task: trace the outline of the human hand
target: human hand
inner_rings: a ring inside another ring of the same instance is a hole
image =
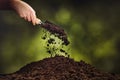
[[[33,26],[34,25],[41,23],[41,20],[36,17],[36,13],[32,7],[26,3],[20,0],[11,0],[11,4],[13,9],[18,13],[20,17],[25,19],[26,20],[30,22],[32,22]]]

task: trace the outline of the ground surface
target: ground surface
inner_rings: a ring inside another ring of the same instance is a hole
[[[88,64],[83,61],[77,62],[72,59],[71,59],[67,57],[59,56],[54,56],[56,57],[46,58],[37,62],[33,62],[25,66],[18,71],[14,73],[10,74],[9,74],[0,75],[0,80],[120,80],[120,75],[118,75],[100,71],[101,70],[98,70],[94,67],[89,64]]]

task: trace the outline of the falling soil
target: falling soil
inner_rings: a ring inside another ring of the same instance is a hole
[[[64,30],[65,29],[63,29],[57,25],[54,24],[49,21],[45,21],[45,22],[41,24],[41,27],[45,28],[47,30],[52,34],[53,34],[62,40],[64,45],[68,45],[69,43],[68,38],[67,40],[67,36]]]
[[[70,58],[69,54],[68,53],[64,48],[63,46],[68,46],[69,42],[67,38],[67,36],[63,29],[52,23],[48,21],[45,22],[40,25],[45,29],[50,32],[50,35],[47,35],[47,33],[44,34],[42,38],[42,39],[46,41],[46,45],[45,47],[47,51],[51,56],[52,57],[46,58],[44,59],[36,62],[32,62],[32,63],[26,65],[19,70],[13,73],[9,74],[0,74],[0,80],[120,80],[120,75],[119,75],[112,73],[104,72],[97,69],[91,65],[86,63],[83,61],[77,62]],[[57,53],[63,53],[66,55],[64,56],[59,56],[61,55]],[[60,39],[58,39],[56,41],[56,37]],[[54,38],[53,36],[54,34]],[[54,53],[54,57],[53,55]]]
[[[51,56],[52,57],[56,55],[61,55],[62,52],[64,54],[64,56],[68,56],[69,58],[69,56],[68,52],[64,49],[64,46],[68,46],[70,42],[69,41],[67,35],[64,30],[64,28],[63,30],[60,26],[56,25],[49,21],[46,21],[40,25],[42,28],[46,30],[46,33],[45,31],[42,37],[43,40],[46,40],[46,46],[45,47],[47,51],[47,54],[48,52]]]
[[[37,62],[33,62],[25,66],[18,71],[14,73],[10,74],[2,75],[0,75],[0,80],[120,80],[120,75],[115,74],[106,72],[103,72],[97,69],[89,64],[88,64],[83,61],[77,62],[72,59],[71,59],[67,57],[59,56],[54,56],[56,57],[46,58]]]

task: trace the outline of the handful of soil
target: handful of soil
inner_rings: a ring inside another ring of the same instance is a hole
[[[120,80],[120,75],[115,74],[101,71],[97,69],[89,64],[88,64],[83,61],[77,62],[72,59],[71,59],[67,57],[59,56],[54,56],[56,57],[46,58],[45,59],[35,62],[31,63],[25,66],[18,71],[14,73],[10,74],[2,75],[0,75],[0,80]]]
[[[47,30],[52,34],[56,36],[62,40],[64,45],[68,45],[69,43],[68,38],[67,40],[67,36],[64,30],[60,27],[48,21],[45,21],[45,22],[41,24],[41,28],[42,27]]]

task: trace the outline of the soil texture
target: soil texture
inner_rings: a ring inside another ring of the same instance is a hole
[[[0,80],[120,80],[120,75],[119,75],[112,73],[104,72],[97,69],[91,65],[86,63],[83,61],[77,62],[72,59],[71,59],[67,57],[60,56],[56,56],[54,57],[46,58],[42,60],[28,64],[22,68],[18,71],[14,73],[8,74],[0,75]]]
[[[32,62],[32,63],[26,65],[19,70],[13,73],[9,74],[0,74],[0,80],[120,80],[120,75],[119,75],[112,73],[104,72],[97,69],[91,65],[82,61],[78,62],[73,60],[74,59],[68,58],[70,57],[66,50],[65,50],[63,46],[68,46],[69,42],[67,38],[67,36],[63,29],[56,25],[48,21],[45,21],[47,22],[41,24],[41,26],[52,34],[53,35],[48,36],[44,35],[42,39],[45,40],[46,40],[46,47],[47,53],[48,53],[52,56],[36,62]],[[64,56],[59,56],[57,55],[61,55],[57,53],[63,53],[66,55]],[[61,41],[60,41],[57,39],[58,37]],[[55,37],[53,37],[54,34]]]

